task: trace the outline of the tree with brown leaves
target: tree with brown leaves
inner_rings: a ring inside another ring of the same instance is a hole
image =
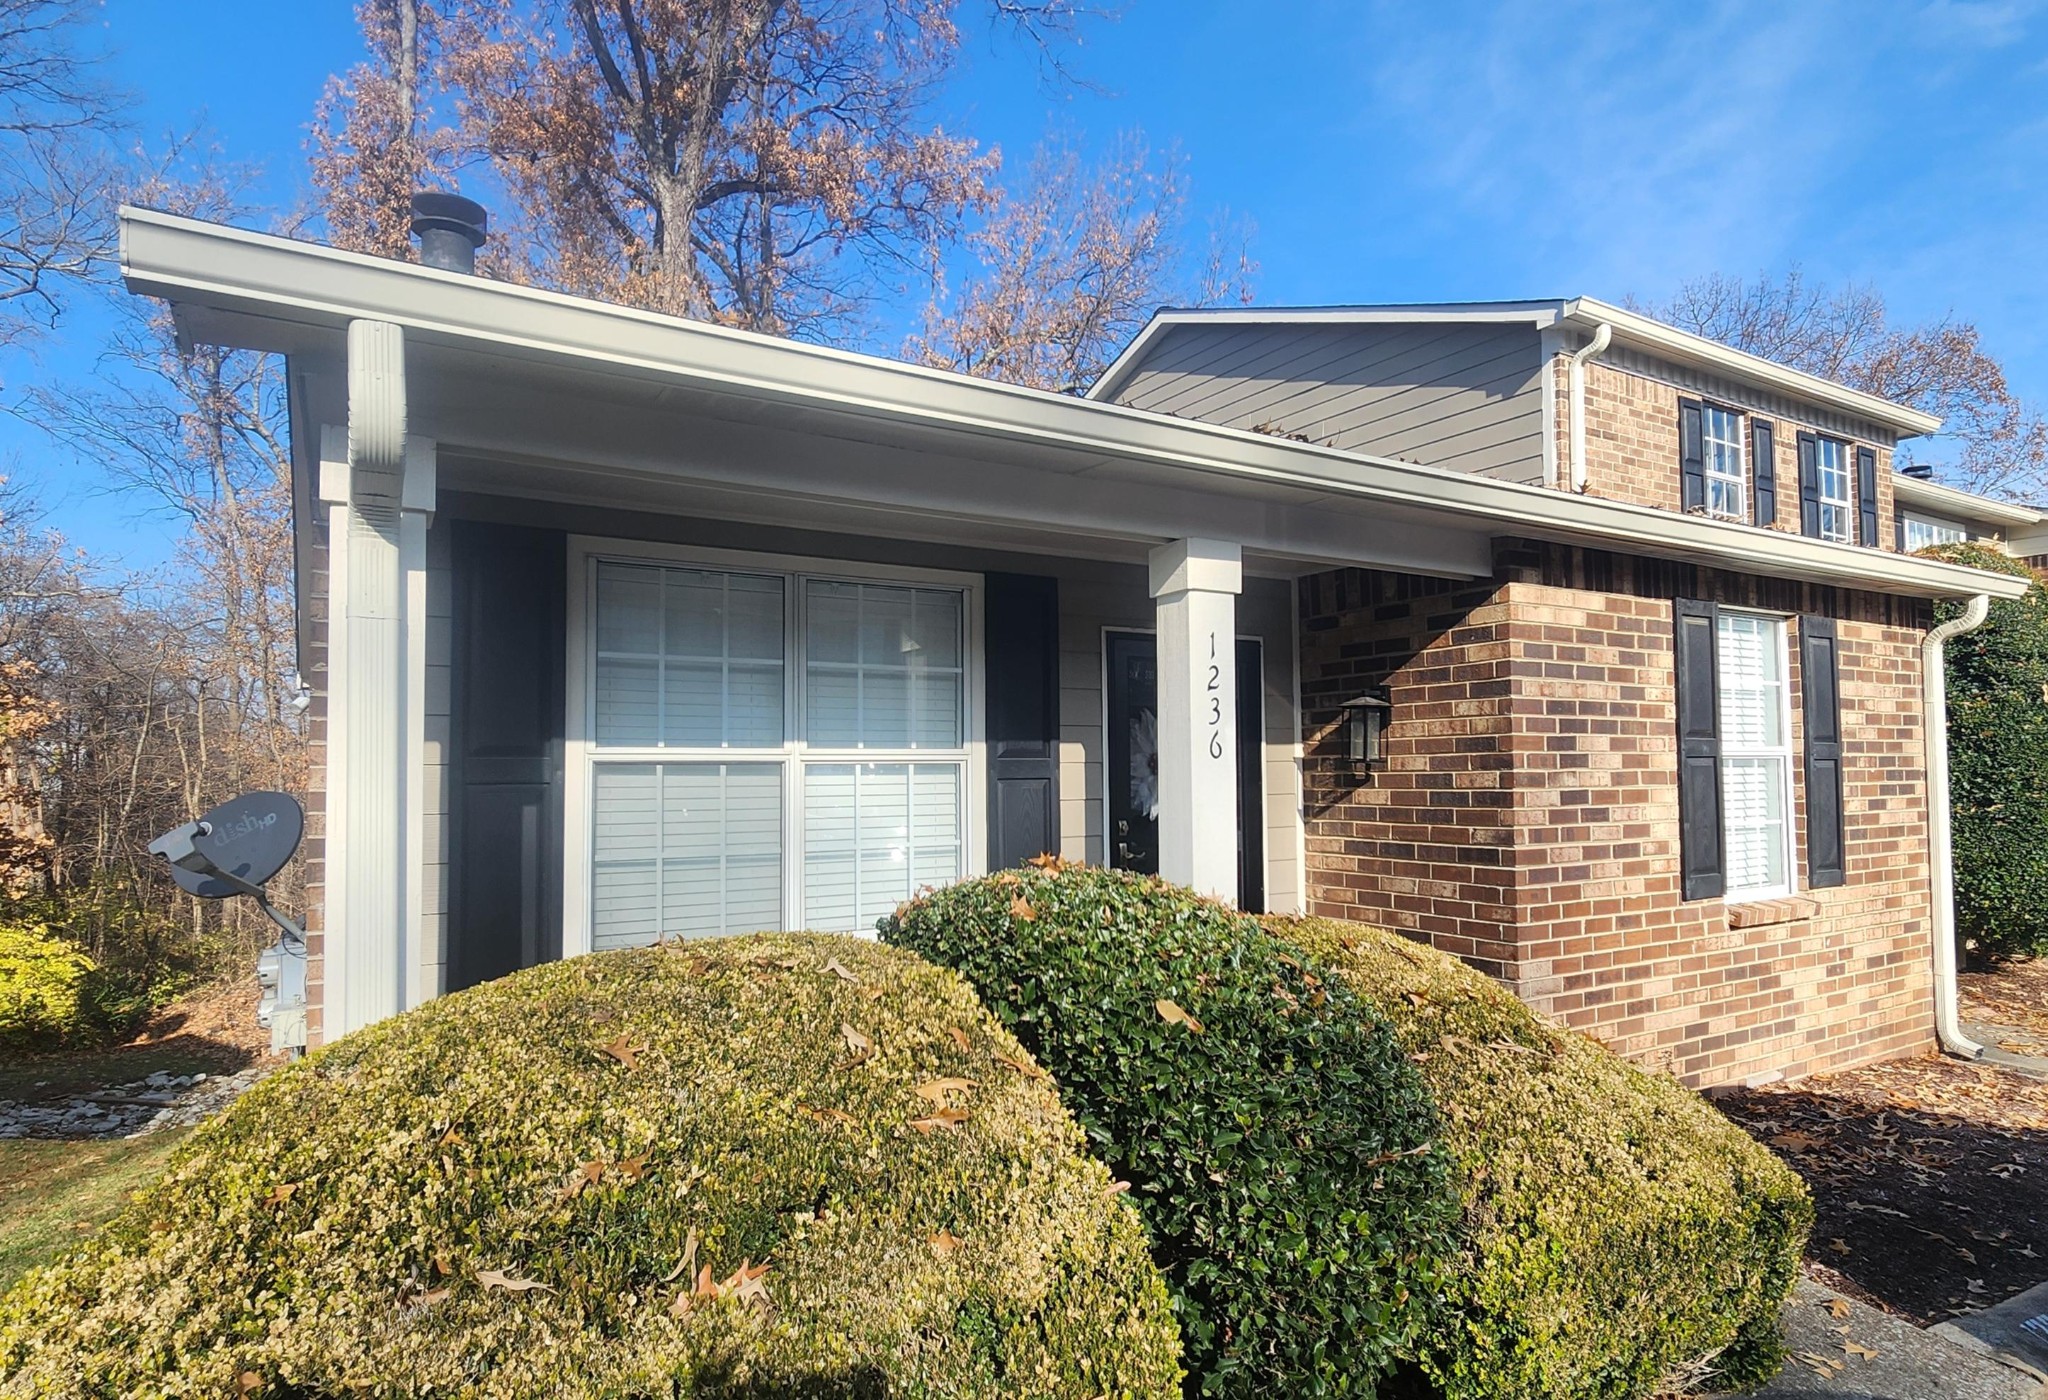
[[[1039,148],[1023,191],[1003,199],[967,241],[975,266],[957,295],[940,294],[927,309],[921,331],[906,347],[907,358],[973,375],[1059,391],[1078,391],[1094,381],[1160,306],[1247,302],[1253,272],[1242,230],[1219,230],[1212,236],[1204,263],[1191,269],[1186,249],[1187,184],[1185,163],[1175,152],[1156,162],[1141,136],[1126,134],[1099,165],[1087,167],[1071,141],[1053,142]]]
[[[2048,499],[2048,425],[2012,391],[2001,364],[1984,349],[1978,327],[1951,317],[1904,329],[1891,323],[1884,298],[1875,289],[1851,285],[1836,289],[1808,283],[1796,267],[1780,281],[1763,275],[1752,282],[1716,274],[1685,283],[1670,301],[1649,311],[1660,319],[1728,345],[1944,418],[1943,436],[1955,442],[1955,456],[1937,463],[1939,474],[1951,484],[1983,494],[2033,501]]]
[[[446,0],[367,0],[363,12],[373,60],[329,94],[315,168],[336,242],[399,254],[404,196],[457,150],[487,164],[512,207],[504,212],[525,234],[510,272],[577,293],[773,333],[845,339],[889,268],[921,268],[986,196],[996,157],[930,120],[931,97],[957,56],[956,0]],[[1031,33],[1058,37],[1080,14],[1074,0],[995,0],[997,12]],[[422,98],[433,89],[448,93],[454,114],[452,133],[421,127]]]

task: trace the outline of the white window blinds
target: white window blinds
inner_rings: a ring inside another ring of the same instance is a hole
[[[611,746],[711,747],[780,747],[784,741],[784,581],[781,577],[640,566],[605,561],[597,573],[596,740]]]
[[[1730,896],[1764,897],[1790,891],[1790,756],[1787,719],[1785,634],[1782,619],[1722,610],[1717,627],[1718,710],[1720,723],[1722,804],[1726,892]]]

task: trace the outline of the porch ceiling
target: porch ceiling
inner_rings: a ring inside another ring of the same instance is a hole
[[[963,531],[1065,538],[1123,551],[1190,534],[1228,538],[1276,568],[1345,564],[1466,577],[1490,572],[1490,537],[1512,534],[1912,596],[2018,595],[2024,581],[1928,561],[1352,453],[954,375],[130,208],[122,213],[122,263],[130,290],[170,299],[190,340],[286,352],[309,382],[294,398],[301,441],[335,418],[346,328],[353,318],[394,322],[406,331],[411,431],[442,443],[455,486],[585,500],[602,491],[620,504],[747,499],[780,519],[827,512],[841,527],[962,538]]]

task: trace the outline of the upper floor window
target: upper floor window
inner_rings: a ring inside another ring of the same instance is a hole
[[[1851,473],[1847,445],[1835,439],[1822,437],[1816,441],[1815,472],[1819,517],[1818,536],[1826,540],[1848,543],[1854,540],[1855,518],[1852,499]]]
[[[1937,545],[1966,542],[1967,533],[1961,526],[1906,516],[1903,521],[1903,547],[1906,553]]]
[[[1741,416],[1733,410],[1710,403],[1702,405],[1703,459],[1707,511],[1715,517],[1740,520],[1747,518],[1748,508],[1741,431]]]

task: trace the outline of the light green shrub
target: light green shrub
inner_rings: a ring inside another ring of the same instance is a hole
[[[957,976],[868,941],[791,934],[704,941],[555,962],[443,999],[355,1034],[264,1081],[180,1150],[164,1178],[96,1239],[0,1298],[0,1393],[124,1398],[181,1395],[575,1397],[734,1396],[1167,1397],[1179,1394],[1178,1344],[1168,1299],[1137,1220],[1036,1068]]]
[[[1208,1396],[1368,1395],[1418,1339],[1458,1214],[1436,1116],[1418,1075],[1377,1013],[1239,912],[1156,879],[1051,862],[961,883],[911,902],[882,924],[883,936],[963,972],[990,1008],[1051,1072],[1101,1157],[1129,1181],[1179,1308],[1193,1390]]]
[[[90,981],[97,969],[91,958],[74,944],[50,934],[46,928],[0,925],[0,1048],[15,1052],[52,1049],[90,1039],[96,1030],[91,1019]]]
[[[1332,920],[1267,919],[1274,934],[1325,961],[1391,1021],[1440,1106],[1464,1204],[1463,1243],[1423,1358],[1431,1392],[1456,1400],[1614,1400],[1651,1395],[1664,1374],[1711,1372],[1720,1387],[1752,1386],[1775,1373],[1784,1354],[1778,1310],[1794,1283],[1813,1212],[1804,1186],[1791,1170],[1676,1081],[1644,1073],[1583,1035],[1556,1029],[1507,991],[1455,959],[1393,934]]]

